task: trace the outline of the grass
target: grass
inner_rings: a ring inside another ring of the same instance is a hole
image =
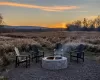
[[[86,46],[88,53],[87,51],[86,56],[98,56],[96,55],[100,56],[99,51],[100,53],[100,32],[75,32],[77,31],[73,32],[66,32],[68,31],[64,32],[66,31],[62,32],[61,31],[57,32],[40,32],[24,33],[12,33],[14,34],[10,33],[1,33],[0,36],[0,63],[3,65],[5,65],[5,62],[8,61],[8,62],[12,62],[14,59],[15,55],[14,48],[15,46],[19,48],[21,52],[22,51],[24,51],[25,50],[27,46],[37,45],[39,49],[43,50],[47,53],[46,54],[50,52],[51,52],[50,54],[54,53],[53,52],[54,47],[57,42],[61,42],[63,44],[67,44],[74,43],[74,45],[77,45],[78,42],[78,44],[83,43],[85,46],[86,44]],[[3,59],[6,59],[6,61],[5,60]]]
[[[3,76],[0,76],[0,80],[7,80],[9,79]]]

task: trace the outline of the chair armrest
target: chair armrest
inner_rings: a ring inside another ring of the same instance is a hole
[[[85,51],[81,51],[81,52],[82,53],[86,52]],[[76,52],[76,53],[80,53],[80,52]]]
[[[20,55],[18,56],[17,54],[17,57],[27,57],[31,55]]]
[[[39,50],[38,51],[42,53],[44,51]]]
[[[34,53],[34,51],[29,51],[30,53]]]
[[[30,55],[19,55],[21,56],[16,56],[16,62],[23,62],[29,60],[30,62]]]
[[[39,53],[42,53],[44,56],[44,51],[39,50]]]
[[[81,51],[84,53],[86,51]]]
[[[76,53],[76,50],[73,50],[69,52],[71,53],[69,54]]]

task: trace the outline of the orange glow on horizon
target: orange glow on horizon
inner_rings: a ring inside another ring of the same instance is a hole
[[[47,26],[50,28],[66,28],[66,23],[62,22],[63,23],[58,23]]]
[[[68,23],[61,22],[63,23],[59,23],[49,24],[44,24],[40,23],[42,24],[37,23],[39,24],[27,23],[16,24],[14,23],[9,24],[7,25],[16,26],[38,26],[51,28],[66,28],[66,24]]]

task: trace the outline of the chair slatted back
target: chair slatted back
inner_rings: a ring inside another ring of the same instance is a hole
[[[79,53],[78,55],[80,58],[82,54],[83,56],[83,52],[85,47],[83,44],[80,44],[77,48],[77,52]]]
[[[17,56],[20,56],[20,53],[17,47],[15,47],[15,52]],[[21,57],[19,57],[18,58],[21,62]]]
[[[55,46],[56,51],[57,50],[61,48],[62,48],[62,44],[61,43],[57,43]]]

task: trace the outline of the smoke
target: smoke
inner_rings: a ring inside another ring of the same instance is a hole
[[[54,55],[57,56],[61,56],[68,55],[70,51],[71,51],[81,44],[86,45],[85,43],[80,43],[71,42],[63,44],[62,48],[61,48],[58,50],[54,51]]]

